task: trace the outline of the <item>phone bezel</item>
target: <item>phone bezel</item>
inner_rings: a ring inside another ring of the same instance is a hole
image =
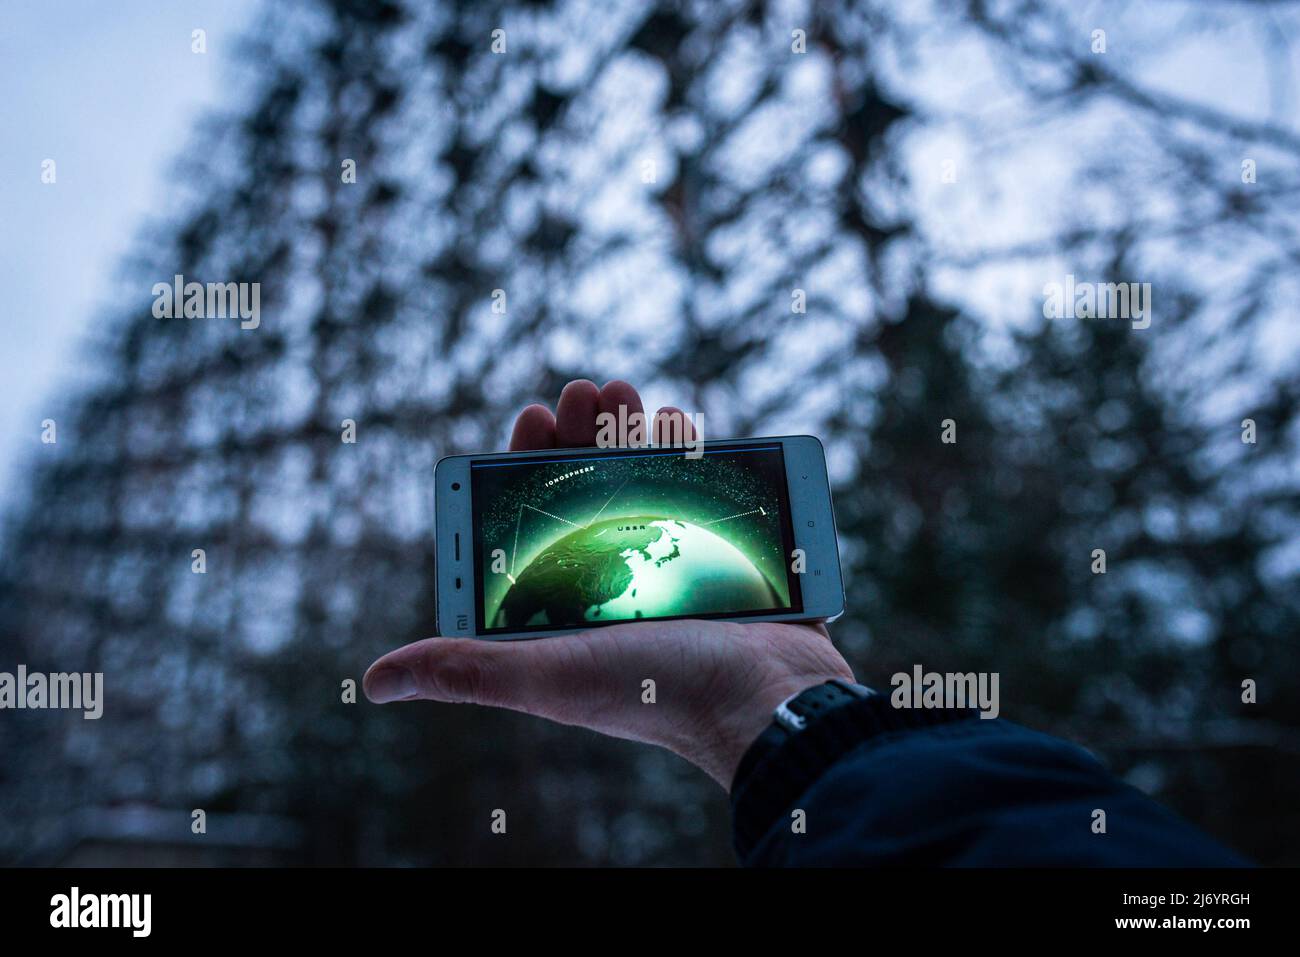
[[[795,547],[804,550],[807,566],[800,579],[804,608],[802,612],[714,618],[708,620],[747,622],[794,621],[833,621],[844,612],[844,595],[832,503],[823,446],[815,436],[799,435],[704,441],[704,447],[782,444]],[[595,455],[607,450],[588,447],[446,456],[436,463],[434,481],[435,544],[437,575],[436,615],[440,634],[447,637],[471,637],[486,640],[520,640],[555,637],[588,629],[584,627],[538,632],[479,634],[477,627],[473,519],[470,465],[473,461],[538,458],[562,455]],[[608,627],[594,622],[590,627]]]

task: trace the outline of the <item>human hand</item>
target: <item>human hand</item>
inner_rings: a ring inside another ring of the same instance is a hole
[[[664,746],[702,769],[727,789],[743,754],[770,720],[774,708],[788,696],[831,678],[855,679],[822,625],[675,620],[632,622],[531,641],[429,638],[392,651],[371,664],[362,683],[367,696],[376,703],[416,699],[477,704],[512,709],[614,736]],[[627,415],[644,411],[639,395],[629,384],[614,380],[600,390],[588,380],[575,380],[564,387],[554,415],[543,405],[527,406],[515,421],[510,451],[594,446],[598,414],[626,406]],[[660,437],[668,416],[681,412],[668,406],[657,413],[653,434]],[[642,702],[642,681],[655,681],[656,703]]]

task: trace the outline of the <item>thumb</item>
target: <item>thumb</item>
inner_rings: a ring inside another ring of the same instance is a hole
[[[458,638],[433,638],[415,642],[382,656],[369,668],[362,681],[366,696],[375,703],[420,699],[486,705],[530,713],[566,723],[588,723],[621,696],[609,686],[611,675],[600,667],[600,657],[591,653],[582,633],[538,641],[493,641]]]

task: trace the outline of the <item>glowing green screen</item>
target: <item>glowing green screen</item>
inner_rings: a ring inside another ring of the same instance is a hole
[[[695,459],[680,450],[597,451],[528,459],[477,461],[471,465],[479,632],[543,630],[642,619],[728,616],[803,610],[797,578],[788,572],[793,543],[782,448],[774,445],[711,448]]]

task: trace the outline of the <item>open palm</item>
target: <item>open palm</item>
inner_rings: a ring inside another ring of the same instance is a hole
[[[775,706],[790,695],[833,677],[854,678],[821,625],[676,620],[625,623],[534,641],[493,642],[476,639],[429,638],[385,654],[369,668],[363,683],[367,696],[375,702],[422,699],[503,707],[670,749],[705,770],[725,788],[729,786],[742,754],[767,723]],[[510,445],[511,451],[594,446],[598,414],[625,408],[627,414],[643,411],[639,394],[628,384],[614,380],[601,389],[585,379],[565,386],[554,415],[543,405],[530,405],[517,417]],[[658,411],[656,435],[666,416],[680,412],[670,407]]]

